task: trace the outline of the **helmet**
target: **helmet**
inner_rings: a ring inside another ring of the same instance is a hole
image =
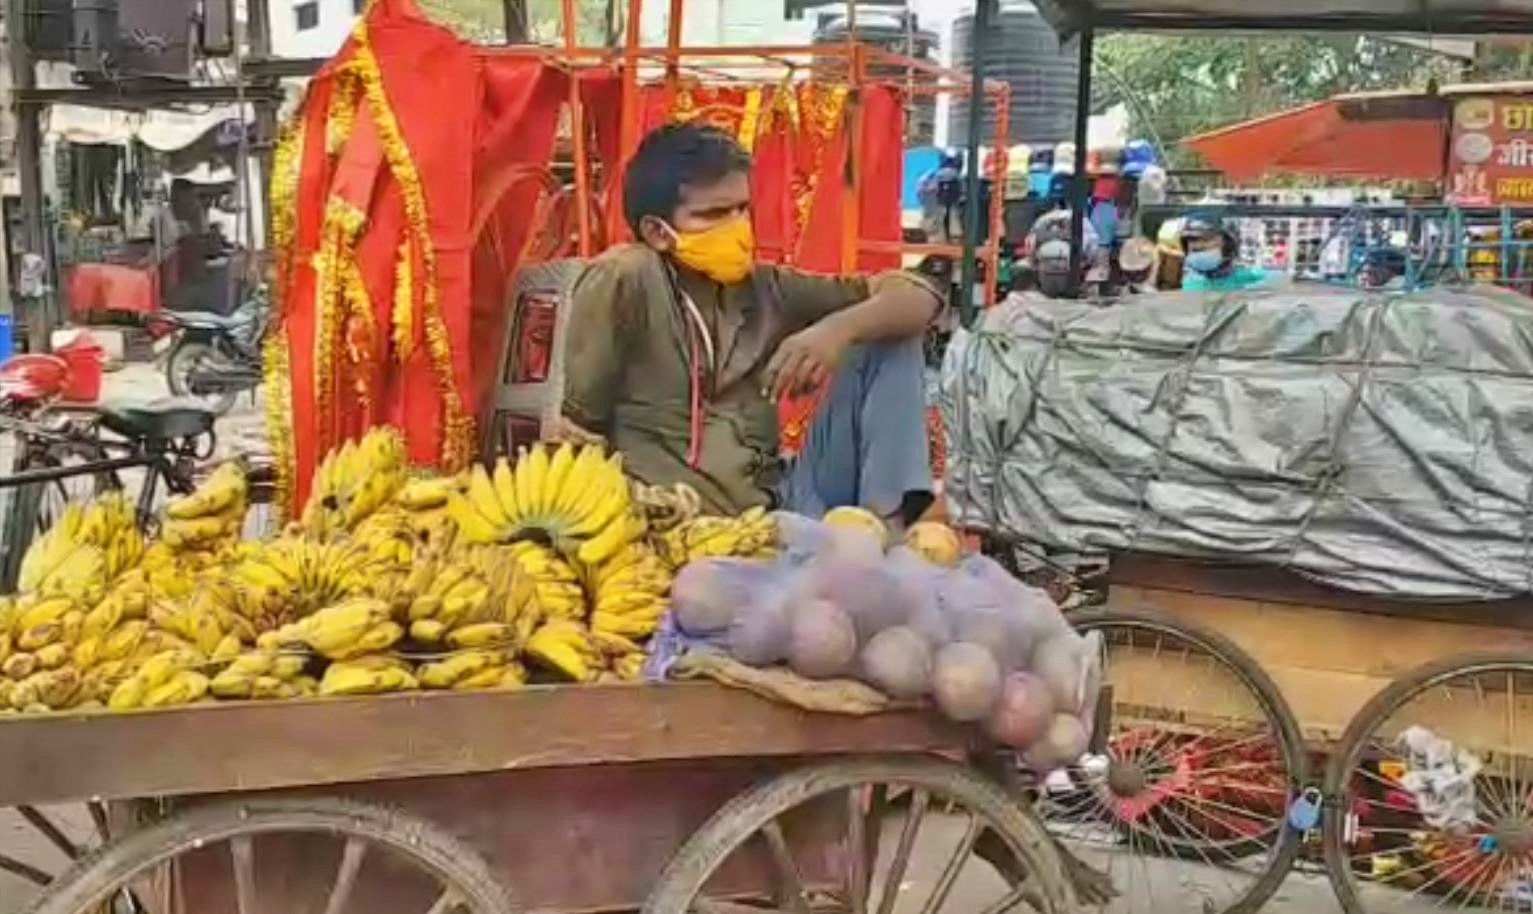
[[[1185,254],[1190,242],[1217,237],[1221,239],[1226,261],[1232,261],[1239,253],[1240,239],[1234,228],[1217,216],[1205,213],[1196,213],[1188,216],[1183,222],[1180,234],[1182,249]]]
[[[1039,290],[1049,297],[1063,297],[1070,294],[1074,285],[1070,274],[1072,248],[1070,242],[1071,214],[1069,210],[1053,210],[1039,218],[1024,243],[1024,252],[1032,261],[1038,280]],[[1083,269],[1089,269],[1099,258],[1099,240],[1089,221],[1083,223],[1082,248],[1080,262]]]
[[[1128,143],[1124,150],[1123,159],[1124,163],[1123,168],[1124,174],[1133,177],[1140,177],[1146,169],[1157,164],[1154,150],[1150,143],[1144,140],[1135,140]]]

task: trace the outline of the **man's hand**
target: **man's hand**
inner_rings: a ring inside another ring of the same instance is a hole
[[[552,423],[552,427],[546,430],[544,439],[562,443],[567,442],[576,446],[606,446],[606,441],[604,437],[588,430],[566,417],[560,417]]]
[[[829,379],[836,370],[845,352],[853,343],[851,335],[842,329],[841,323],[833,315],[789,337],[782,342],[765,370],[765,380],[770,398],[776,402],[785,393],[796,394],[812,390]]]

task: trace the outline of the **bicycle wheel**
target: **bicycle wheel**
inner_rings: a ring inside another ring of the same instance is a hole
[[[1328,807],[1323,832],[1327,870],[1338,899],[1347,913],[1388,912],[1527,910],[1533,907],[1533,686],[1533,658],[1525,654],[1487,654],[1448,658],[1401,677],[1375,696],[1351,722],[1325,776]]]
[[[1287,826],[1287,807],[1305,783],[1307,764],[1298,726],[1277,688],[1246,653],[1219,635],[1148,610],[1089,609],[1067,616],[1077,630],[1101,632],[1108,654],[1105,672],[1111,695],[1110,723],[1105,736],[1105,759],[1090,757],[1040,786],[1039,813],[1068,852],[1108,876],[1119,895],[1100,908],[1117,913],[1181,910],[1251,914],[1269,900],[1292,866],[1302,836]]]
[[[414,909],[432,914],[509,914],[519,909],[479,855],[434,825],[398,812],[331,798],[306,797],[223,802],[192,809],[110,844],[59,878],[28,910],[30,914],[95,914],[116,898],[131,897],[140,910],[169,914],[198,910],[253,912],[263,910],[349,911]],[[287,905],[259,904],[262,897],[280,896]]]
[[[826,911],[890,914],[898,901],[900,910],[988,912],[1034,911],[1040,914],[1064,914],[1074,908],[1064,864],[1046,833],[1019,800],[970,768],[937,759],[868,757],[828,762],[785,774],[730,801],[691,837],[661,873],[641,914],[736,914]],[[776,900],[743,893],[737,876],[752,871],[771,874]],[[833,838],[823,826],[832,820],[845,828]],[[798,838],[826,853],[803,853]]]

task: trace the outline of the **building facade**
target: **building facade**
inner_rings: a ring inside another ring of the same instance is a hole
[[[331,56],[339,49],[366,4],[366,0],[265,0],[268,2],[273,54],[280,57],[301,58],[321,58]]]

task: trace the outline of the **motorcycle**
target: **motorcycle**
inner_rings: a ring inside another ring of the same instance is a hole
[[[200,399],[213,412],[222,416],[231,409],[240,393],[254,391],[262,382],[262,345],[270,325],[271,307],[263,286],[256,290],[232,313],[226,316],[210,312],[166,312],[160,316],[178,334],[165,359],[164,368],[167,385],[174,396]]]

